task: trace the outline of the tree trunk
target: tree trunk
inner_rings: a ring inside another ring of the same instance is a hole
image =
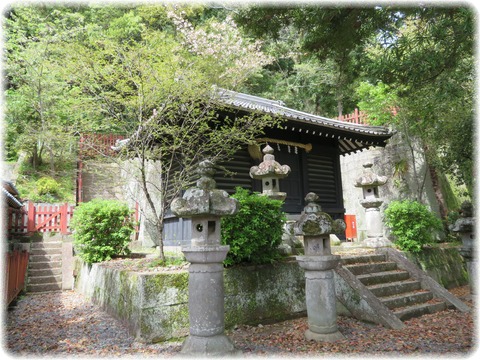
[[[440,214],[442,219],[446,218],[448,214],[448,210],[442,191],[441,185],[438,176],[437,171],[434,166],[428,164],[428,168],[430,173],[431,178],[435,196],[439,207]]]
[[[158,234],[159,234],[158,242],[159,252],[158,258],[162,261],[166,260],[165,259],[164,251],[163,236],[163,226],[164,220],[163,222],[163,217],[162,215],[162,219],[157,219],[156,225]]]
[[[55,173],[54,155],[53,149],[49,148],[50,164],[50,171],[53,176]]]
[[[40,166],[42,164],[41,149],[39,151],[37,144],[35,144],[32,150],[30,159],[29,160],[29,161],[32,166],[34,171],[37,171],[39,165]]]

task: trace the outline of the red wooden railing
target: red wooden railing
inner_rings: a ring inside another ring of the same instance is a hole
[[[63,234],[69,234],[68,227],[69,221],[73,214],[74,206],[67,203],[60,205],[51,205],[49,204],[45,205],[39,204],[35,205],[31,202],[29,202],[27,232],[59,232]]]
[[[6,300],[8,305],[14,300],[23,289],[25,284],[25,279],[27,268],[29,256],[28,251],[23,251],[16,250],[7,253],[6,266],[6,275],[5,279],[6,283]]]
[[[20,209],[16,209],[9,207],[7,209],[7,217],[6,221],[7,227],[7,236],[9,237],[13,234],[22,233],[26,232],[27,224],[27,220],[28,220],[26,211],[22,208]]]
[[[36,232],[58,232],[64,234],[69,234],[69,222],[73,214],[74,206],[66,203],[61,205],[57,204],[35,204],[32,202],[28,202],[27,211],[16,212],[9,210],[9,215],[7,223],[8,234],[26,234]]]
[[[358,108],[355,108],[354,112],[349,114],[344,115],[334,118],[338,120],[351,123],[366,125],[368,125],[366,113],[363,111],[359,111]]]
[[[82,134],[80,138],[79,145],[79,158],[84,159],[88,157],[109,156],[113,155],[114,151],[110,147],[115,145],[117,140],[121,140],[125,138],[125,135],[113,134],[101,134],[90,133],[86,134]]]

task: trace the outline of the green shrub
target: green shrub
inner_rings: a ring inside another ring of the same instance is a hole
[[[222,243],[230,246],[230,250],[224,263],[226,266],[241,263],[249,263],[256,264],[271,263],[279,258],[278,245],[280,244],[283,231],[283,224],[286,219],[285,214],[281,211],[282,202],[278,200],[273,200],[265,196],[260,196],[257,194],[250,194],[248,190],[237,187],[236,192],[232,197],[238,199],[239,203],[239,212],[235,215],[223,218],[221,226]]]
[[[434,240],[435,230],[440,231],[442,228],[442,221],[434,215],[426,206],[416,201],[404,200],[406,201],[394,201],[390,203],[385,211],[385,225],[391,229],[391,233],[395,236],[395,242],[401,250],[412,252],[420,252],[423,245],[432,243]]]
[[[132,212],[126,204],[112,200],[105,200],[95,199],[89,202],[82,203],[76,208],[72,218],[71,225],[73,232],[75,251],[85,262],[91,263],[109,260],[115,255],[126,255],[130,253],[128,246],[130,241],[130,237],[134,230],[134,223],[131,218]]]
[[[54,195],[58,194],[58,193],[60,189],[60,185],[55,179],[51,177],[45,176],[46,177],[42,177],[36,181],[36,185],[37,191],[39,195]]]

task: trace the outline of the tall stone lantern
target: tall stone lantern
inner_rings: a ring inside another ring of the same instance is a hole
[[[226,356],[238,353],[230,339],[224,333],[224,293],[223,262],[229,250],[229,245],[221,245],[220,232],[220,221],[221,217],[235,214],[238,210],[238,200],[229,197],[225,191],[217,189],[213,177],[215,170],[211,161],[207,160],[199,164],[198,171],[200,178],[197,182],[195,187],[187,190],[181,198],[177,198],[172,201],[171,209],[174,214],[180,217],[191,218],[191,229],[192,237],[190,246],[183,246],[182,251],[189,262],[189,309],[190,331],[189,337],[185,341],[181,351],[183,355],[210,356]]]
[[[254,179],[261,180],[262,184],[262,195],[277,200],[285,201],[287,194],[284,192],[280,192],[279,181],[289,175],[291,171],[290,167],[287,165],[282,165],[275,160],[274,149],[267,144],[262,151],[264,154],[263,161],[257,166],[252,166],[249,173],[250,177]],[[282,242],[279,246],[279,251],[285,255],[290,255],[292,252],[292,246],[298,243],[298,240],[293,236],[289,230],[290,223],[287,221],[284,227],[284,231],[282,237]]]
[[[340,256],[331,254],[330,233],[345,231],[345,224],[343,220],[334,220],[326,213],[321,211],[321,207],[318,203],[318,196],[314,193],[308,193],[305,198],[307,204],[299,219],[295,224],[294,229],[295,234],[304,236],[305,255],[296,257],[299,264],[305,271],[306,283],[305,287],[308,322],[309,329],[304,333],[307,340],[331,342],[345,338],[338,330],[337,323],[335,286],[333,270],[340,261]]]
[[[291,171],[290,167],[287,165],[280,165],[275,159],[273,148],[267,144],[262,151],[264,154],[263,161],[257,166],[250,167],[250,178],[262,180],[262,194],[274,199],[285,200],[286,196],[286,192],[280,192],[279,184],[279,180],[288,176]]]
[[[476,284],[477,277],[476,272],[476,263],[477,261],[474,246],[474,228],[475,220],[472,203],[465,201],[461,207],[461,216],[451,228],[451,231],[458,233],[460,235],[462,242],[462,246],[459,251],[465,261],[469,277],[469,283],[472,295],[477,293]]]
[[[367,239],[364,240],[363,245],[374,248],[379,247],[392,246],[392,243],[388,239],[384,237],[383,230],[383,225],[380,210],[383,200],[379,196],[379,192],[378,188],[387,182],[387,177],[375,174],[372,169],[374,163],[368,162],[363,165],[364,169],[363,173],[355,182],[354,186],[362,188],[363,198],[359,203],[366,209],[366,216],[365,214],[367,233]]]

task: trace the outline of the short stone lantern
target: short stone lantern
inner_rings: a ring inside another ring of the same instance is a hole
[[[460,235],[462,242],[462,246],[459,251],[465,261],[469,277],[470,290],[472,294],[476,294],[476,266],[476,258],[474,246],[474,228],[475,218],[472,203],[466,201],[461,206],[460,212],[461,216],[450,229]]]
[[[331,254],[330,233],[341,232],[345,230],[345,224],[343,220],[334,220],[326,213],[321,211],[321,207],[318,203],[318,196],[314,193],[308,193],[305,198],[307,204],[299,219],[294,225],[294,234],[304,236],[305,255],[296,257],[299,264],[305,271],[306,283],[305,287],[308,322],[309,329],[305,333],[306,340],[332,342],[345,338],[338,330],[337,323],[335,287],[333,269],[339,264],[340,256]]]
[[[235,214],[238,210],[238,200],[229,197],[225,191],[217,189],[213,177],[215,170],[211,161],[207,160],[199,164],[198,171],[200,178],[197,182],[195,187],[187,190],[181,198],[177,198],[172,201],[171,210],[177,216],[191,219],[192,226],[191,230],[192,236],[191,246],[183,246],[182,251],[189,262],[189,307],[190,335],[184,342],[181,353],[185,355],[208,356],[224,356],[233,355],[238,353],[230,339],[224,333],[225,329],[224,322],[224,291],[223,262],[229,250],[229,245],[221,245],[220,232],[220,221],[221,217]]]
[[[262,151],[264,154],[263,161],[257,166],[250,167],[250,178],[262,180],[262,194],[274,199],[285,200],[286,196],[286,193],[280,191],[279,180],[288,176],[291,171],[290,167],[287,165],[280,165],[275,159],[273,153],[274,151],[272,147],[267,144]]]
[[[383,230],[383,225],[380,210],[383,200],[379,196],[378,187],[384,185],[388,180],[386,176],[379,176],[372,171],[373,163],[368,162],[363,165],[365,171],[355,182],[354,186],[362,188],[363,194],[363,199],[359,202],[366,210],[366,216],[365,214],[367,233],[367,239],[364,240],[363,245],[369,247],[381,247],[392,246],[392,243],[388,239],[384,237]]]

